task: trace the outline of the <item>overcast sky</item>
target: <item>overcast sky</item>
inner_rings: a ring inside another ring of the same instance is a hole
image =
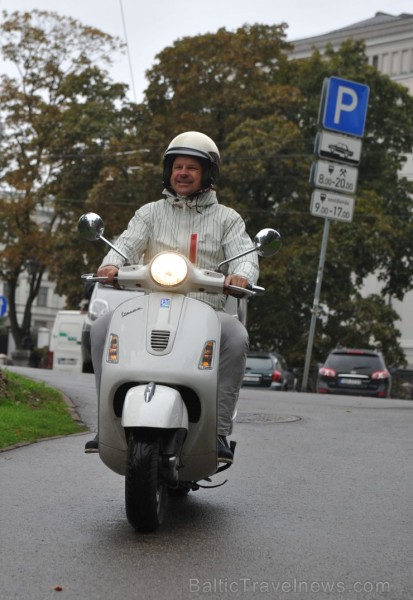
[[[145,71],[153,66],[156,54],[182,37],[215,32],[222,26],[231,31],[243,25],[256,23],[272,25],[284,22],[288,24],[287,39],[291,41],[321,34],[373,17],[378,11],[394,15],[405,13],[413,14],[413,0],[346,0],[341,3],[335,3],[330,0],[205,0],[174,0],[91,0],[23,0],[0,0],[0,10],[14,11],[47,10],[74,17],[84,24],[92,25],[106,32],[120,37],[128,42],[130,65],[127,54],[119,59],[111,73],[114,79],[128,84],[131,88],[130,99],[141,102],[146,84]],[[4,64],[0,62],[0,70],[4,72]]]

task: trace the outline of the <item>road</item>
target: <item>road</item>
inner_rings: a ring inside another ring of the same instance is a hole
[[[112,600],[116,598],[154,600],[203,598],[368,599],[411,600],[413,592],[412,512],[413,402],[242,389],[239,404],[239,417],[234,437],[238,442],[235,463],[227,473],[228,482],[220,488],[195,492],[184,499],[170,499],[166,522],[157,534],[136,534],[127,523],[124,512],[123,478],[107,470],[96,455],[85,455],[82,447],[90,434],[46,441],[0,454],[1,492],[1,521],[0,600],[48,600],[60,592],[65,600]],[[95,423],[93,375],[61,376],[50,371],[12,368],[49,382],[72,398],[82,418],[93,430]],[[216,478],[223,482],[225,473]]]

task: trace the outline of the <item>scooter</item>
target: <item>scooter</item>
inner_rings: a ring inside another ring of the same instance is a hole
[[[155,531],[163,521],[168,495],[183,496],[202,487],[201,481],[211,482],[210,477],[231,465],[219,463],[217,455],[217,411],[218,363],[220,348],[220,324],[215,310],[205,303],[187,296],[191,292],[228,293],[251,296],[265,291],[257,286],[248,289],[224,285],[225,275],[219,271],[224,264],[251,252],[257,252],[261,256],[272,256],[280,248],[280,235],[276,230],[264,229],[254,238],[254,246],[242,254],[222,262],[215,271],[196,267],[184,256],[175,252],[161,252],[147,265],[130,265],[127,257],[103,237],[104,227],[102,219],[94,213],[87,213],[80,218],[78,228],[82,237],[91,241],[102,240],[125,259],[126,265],[119,269],[117,280],[118,286],[145,292],[119,305],[113,312],[104,350],[98,415],[99,455],[104,464],[117,473],[125,476],[125,502],[127,519],[136,530],[142,532]],[[107,279],[87,273],[81,277],[90,283]]]

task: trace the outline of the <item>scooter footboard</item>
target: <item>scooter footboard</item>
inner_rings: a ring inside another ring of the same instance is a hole
[[[167,386],[150,383],[146,385],[139,385],[128,390],[123,407],[122,416],[122,427],[126,428],[143,427],[165,429],[176,429],[181,428],[188,429],[188,416],[187,409],[180,394],[176,389]]]

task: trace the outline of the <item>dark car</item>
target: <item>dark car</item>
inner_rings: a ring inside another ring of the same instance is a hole
[[[251,386],[268,387],[275,390],[288,390],[293,389],[294,381],[293,373],[289,370],[285,360],[280,354],[273,352],[250,352],[247,354],[245,371],[243,381],[243,386]]]
[[[317,386],[317,393],[323,393],[390,398],[391,382],[391,376],[385,364],[382,354],[376,351],[367,349],[356,349],[340,348],[332,351],[323,365],[318,371]]]

